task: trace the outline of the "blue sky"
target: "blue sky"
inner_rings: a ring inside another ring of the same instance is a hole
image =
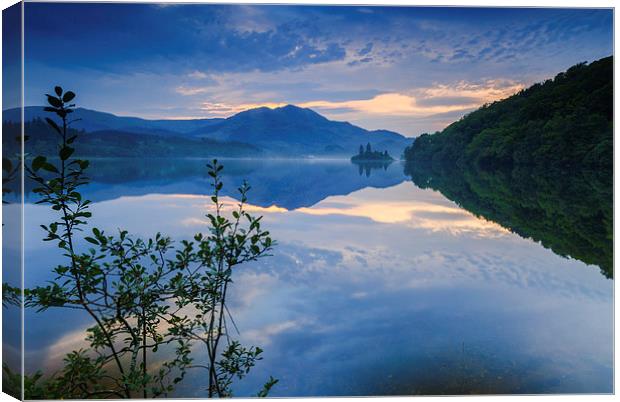
[[[42,105],[45,93],[58,83],[77,92],[80,106],[125,115],[156,118],[226,117],[243,110],[262,105],[274,107],[290,103],[314,109],[332,119],[350,121],[368,129],[389,128],[410,136],[440,129],[486,102],[501,99],[532,83],[546,79],[578,62],[595,60],[613,53],[613,18],[611,10],[573,9],[450,8],[325,6],[101,4],[25,3],[25,104]]]

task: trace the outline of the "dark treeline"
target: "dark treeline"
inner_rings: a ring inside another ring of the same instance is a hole
[[[259,148],[246,143],[236,142],[221,142],[217,140],[166,135],[153,135],[113,130],[107,130],[88,132],[81,130],[70,129],[71,135],[80,135],[81,143],[78,151],[79,157],[168,157],[172,155],[181,155],[185,157],[234,156],[259,156],[262,152]],[[30,154],[51,156],[57,154],[57,145],[54,139],[54,132],[44,120],[36,118],[24,124],[24,131],[28,139],[26,145],[26,152]],[[19,152],[20,144],[13,140],[20,135],[20,124],[6,121],[3,125],[3,145],[11,155]]]
[[[562,256],[569,256],[600,267],[606,277],[613,278],[613,58],[609,57],[589,64],[579,64],[543,83],[537,84],[505,100],[486,105],[437,133],[421,135],[405,152],[407,172],[418,186],[438,190],[445,196],[477,215],[496,222],[523,237],[531,238]]]

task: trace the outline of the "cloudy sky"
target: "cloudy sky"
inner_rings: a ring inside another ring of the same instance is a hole
[[[290,103],[311,108],[332,119],[349,121],[368,129],[387,128],[408,136],[438,130],[482,104],[508,96],[526,86],[550,77],[578,62],[595,60],[613,53],[613,18],[611,10],[577,9],[516,9],[323,6],[99,4],[63,4],[25,3],[25,105],[43,105],[44,96],[56,83],[77,92],[80,106],[117,114],[153,118],[227,117],[240,111],[263,105],[273,107]]]

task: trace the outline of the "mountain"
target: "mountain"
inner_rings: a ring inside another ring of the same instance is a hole
[[[369,131],[346,122],[332,121],[309,109],[289,105],[284,107],[273,109],[263,107],[242,112],[225,119],[163,120],[149,120],[133,117],[124,117],[82,108],[76,109],[72,117],[79,120],[72,125],[75,129],[90,133],[97,132],[112,135],[116,132],[122,132],[126,136],[130,133],[156,135],[160,137],[171,137],[170,141],[179,141],[178,137],[204,141],[208,140],[223,143],[243,143],[262,150],[265,155],[294,156],[339,156],[348,157],[362,145],[369,143],[377,150],[386,150],[393,155],[400,156],[411,140],[397,133],[385,130]],[[30,122],[34,119],[48,117],[49,113],[43,111],[42,107],[25,107],[25,119]],[[20,120],[20,109],[3,110],[3,122],[15,122]]]
[[[376,149],[385,150],[400,156],[411,140],[397,133],[385,130],[369,131],[346,122],[332,121],[310,109],[288,105],[283,107],[272,109],[265,107],[244,111],[212,125],[191,132],[197,136],[227,141],[234,140],[258,145],[275,153],[314,154],[335,154],[348,156],[357,150],[361,144],[371,143]]]
[[[72,117],[78,120],[72,124],[73,128],[89,132],[107,130],[115,130],[128,132],[152,134],[174,134],[172,135],[184,134],[219,122],[224,119],[210,119],[176,120],[150,120],[134,117],[117,116],[113,114],[82,108],[76,108]],[[49,113],[44,111],[42,106],[29,106],[24,108],[25,121],[30,121],[38,118],[42,119],[49,117]],[[20,120],[20,108],[3,110],[2,117],[3,122],[6,121],[16,122]]]
[[[534,85],[506,99],[483,107],[452,124],[440,133],[421,135],[405,153],[407,161],[417,164],[422,163],[437,166],[456,166],[463,167],[474,165],[485,168],[511,168],[515,166],[537,166],[544,170],[571,171],[589,169],[605,173],[610,176],[613,169],[613,56],[587,64],[583,63],[574,66],[554,78]]]

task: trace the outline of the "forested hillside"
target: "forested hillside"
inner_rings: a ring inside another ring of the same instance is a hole
[[[613,162],[613,56],[587,64],[583,63],[574,66],[552,79],[534,85],[506,99],[482,107],[437,133],[421,135],[404,153],[409,163],[438,165],[475,166],[486,168],[521,166],[539,166],[549,169],[564,171],[584,168],[602,170],[611,173]]]
[[[493,221],[521,236],[539,242],[559,255],[578,259],[588,264],[597,265],[606,277],[613,278],[613,58],[609,57],[587,65],[579,64],[543,83],[535,85],[507,99],[483,107],[449,126],[440,133],[421,135],[412,146],[406,149],[406,172],[419,187],[437,189],[445,196],[476,215]]]

